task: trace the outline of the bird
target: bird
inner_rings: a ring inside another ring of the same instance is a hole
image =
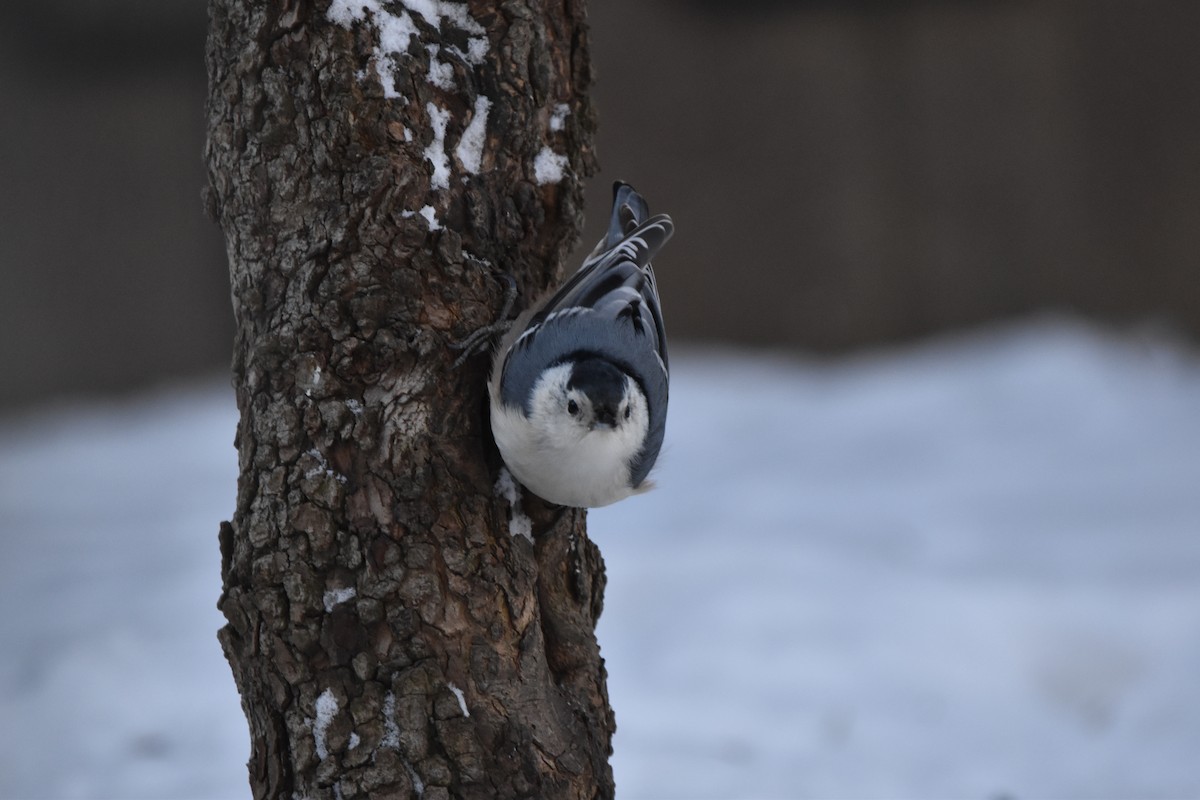
[[[648,476],[657,461],[665,433],[669,384],[667,343],[652,260],[674,232],[673,220],[666,214],[651,216],[645,199],[627,183],[616,181],[608,230],[577,271],[559,287],[552,289],[517,317],[495,350],[488,385],[492,435],[507,469],[524,487],[550,503],[570,507],[603,507],[654,487]]]

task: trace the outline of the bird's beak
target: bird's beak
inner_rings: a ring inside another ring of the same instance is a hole
[[[604,407],[597,407],[595,410],[595,417],[592,426],[593,429],[612,429],[616,427],[616,417],[615,410]]]

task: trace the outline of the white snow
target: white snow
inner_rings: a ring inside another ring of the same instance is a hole
[[[450,91],[455,87],[453,67],[439,60],[440,47],[436,45],[427,45],[426,49],[429,56],[429,68],[427,76],[428,81],[435,86],[445,91]]]
[[[541,185],[560,182],[564,177],[568,162],[567,157],[553,152],[549,147],[543,147],[536,157],[534,162],[535,176],[537,183]]]
[[[557,132],[563,129],[566,117],[570,114],[570,106],[564,103],[561,103],[556,105],[553,113],[549,121],[549,129],[553,132]]]
[[[334,479],[339,483],[343,484],[347,483],[347,477],[331,469],[328,465],[326,458],[321,452],[314,448],[305,452],[305,455],[316,461],[316,465],[305,471],[305,478],[311,478],[323,475]]]
[[[409,776],[414,791],[418,798],[423,797],[425,789],[424,783],[412,764],[403,760],[403,764]]]
[[[349,27],[356,21],[360,21],[379,12],[381,7],[380,0],[332,0],[326,14],[328,20],[344,27]]]
[[[395,60],[407,56],[411,39],[420,32],[406,11],[395,13],[380,0],[333,0],[326,13],[327,20],[346,28],[360,22],[369,24],[375,31],[379,41],[373,52],[373,61],[386,98],[401,98],[395,88]],[[442,0],[399,0],[398,4],[418,15],[440,32],[445,24],[468,34],[466,54],[456,47],[446,47],[474,66],[481,64],[489,48],[485,29],[470,16],[466,5]],[[453,68],[438,59],[439,45],[427,45],[430,61],[427,78],[433,85],[448,91],[454,87]]]
[[[434,27],[440,30],[448,25],[467,34],[467,52],[462,52],[457,46],[445,45],[446,49],[452,51],[472,65],[477,66],[481,64],[490,46],[485,30],[469,13],[467,5],[439,0],[401,0],[401,3],[411,11],[421,16]]]
[[[426,219],[430,231],[434,231],[441,230],[443,227],[436,217],[436,211],[430,204],[422,207],[418,213]]]
[[[466,704],[464,691],[453,683],[449,683],[448,687],[455,696],[458,702],[464,717],[470,717],[470,714]]]
[[[425,157],[429,160],[433,168],[431,183],[431,188],[448,188],[449,184],[450,166],[448,157],[445,150],[445,137],[450,114],[448,110],[440,109],[434,103],[430,102],[426,104],[434,135],[433,140],[426,148],[424,152]]]
[[[395,717],[396,713],[396,699],[394,693],[390,691],[385,694],[383,710],[384,735],[379,746],[386,749],[398,749],[400,740],[400,731]]]
[[[323,595],[324,608],[327,613],[332,612],[333,608],[340,604],[356,597],[356,589],[353,587],[343,587],[325,591]]]
[[[622,798],[937,797],[1104,798],[1200,796],[1200,390],[1200,357],[1149,337],[1121,337],[1078,324],[1039,322],[842,360],[675,348],[669,433],[652,492],[589,514],[589,534],[601,545],[609,576],[599,634],[618,726],[613,763]],[[220,585],[217,523],[232,513],[236,491],[235,414],[226,378],[120,402],[60,406],[0,419],[0,606],[0,797],[145,798],[246,797],[247,730],[229,670],[216,639]],[[384,746],[398,746],[394,697],[384,697]]]
[[[327,689],[316,699],[315,710],[317,715],[312,725],[316,753],[319,759],[323,761],[328,757],[328,751],[326,737],[329,726],[338,710],[339,705],[331,689]]]
[[[420,215],[426,220],[429,231],[437,231],[442,229],[442,225],[436,215],[436,209],[430,205],[426,205],[416,212],[409,210],[401,211],[401,217],[407,219]]]
[[[400,98],[401,94],[395,89],[396,77],[396,67],[395,60],[406,55],[411,40],[418,32],[411,18],[406,13],[394,14],[382,8],[375,13],[374,23],[377,30],[379,42],[373,53],[373,59],[385,98],[392,99]]]
[[[490,43],[486,37],[481,36],[468,39],[468,50],[465,55],[468,62],[477,65],[482,64],[490,48]]]
[[[349,29],[359,23],[369,24],[379,40],[373,51],[372,60],[385,97],[391,99],[403,98],[396,88],[396,64],[398,59],[410,56],[408,50],[413,38],[421,33],[407,11],[415,13],[440,32],[447,25],[467,34],[467,50],[440,41],[424,45],[430,61],[426,78],[432,85],[444,91],[453,91],[456,85],[453,66],[440,59],[445,52],[474,66],[482,65],[490,45],[484,28],[470,16],[467,5],[439,0],[399,0],[399,4],[408,10],[396,13],[379,0],[333,0],[326,13],[327,20]],[[445,141],[451,113],[430,102],[426,105],[434,138],[423,152],[432,165],[431,189],[448,189],[451,167]],[[489,100],[481,97],[476,100],[474,117],[464,131],[455,153],[468,172],[476,173],[481,165]],[[404,128],[405,141],[412,141],[411,130]]]
[[[355,22],[366,22],[375,29],[378,39],[373,55],[376,72],[386,98],[394,99],[402,96],[395,89],[395,59],[405,55],[412,38],[419,32],[410,17],[404,12],[396,14],[384,6],[381,0],[333,0],[326,13],[327,19],[345,28],[351,28]]]
[[[532,521],[523,511],[521,505],[521,487],[513,477],[507,467],[501,467],[494,489],[495,496],[506,499],[510,506],[509,534],[514,537],[521,536],[533,542],[532,527]]]
[[[457,158],[467,172],[474,174],[478,173],[482,162],[484,147],[486,143],[486,125],[491,102],[486,96],[478,96],[475,101],[473,117],[463,132],[455,153]]]
[[[309,379],[309,386],[305,390],[305,397],[311,397],[313,389],[317,388],[320,386],[322,379],[322,370],[320,365],[314,366]]]
[[[467,4],[463,3],[450,2],[446,0],[399,0],[405,7],[423,17],[433,26],[439,28],[447,21],[454,27],[469,34],[478,35],[485,33],[485,29],[469,14]]]

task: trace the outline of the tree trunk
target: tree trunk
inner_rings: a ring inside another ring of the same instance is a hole
[[[208,51],[209,93],[206,204],[225,232],[237,329],[234,364],[240,472],[235,518],[221,526],[223,592],[219,605],[229,623],[219,632],[251,730],[250,780],[255,798],[611,797],[610,745],[614,724],[594,630],[605,584],[602,559],[586,536],[584,513],[548,507],[499,478],[501,465],[487,428],[484,355],[453,371],[450,343],[496,318],[501,292],[496,272],[509,272],[529,298],[551,283],[580,231],[581,179],[594,168],[584,0],[455,3],[448,0],[211,1]]]

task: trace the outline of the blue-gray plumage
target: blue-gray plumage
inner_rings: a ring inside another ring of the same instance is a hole
[[[496,353],[491,382],[493,430],[507,465],[522,483],[550,501],[568,505],[603,505],[648,488],[646,480],[658,456],[664,436],[668,395],[668,360],[664,328],[651,260],[674,232],[671,219],[665,215],[651,217],[644,199],[626,183],[614,186],[614,202],[607,234],[566,284],[519,317]],[[594,485],[574,490],[568,482]]]

